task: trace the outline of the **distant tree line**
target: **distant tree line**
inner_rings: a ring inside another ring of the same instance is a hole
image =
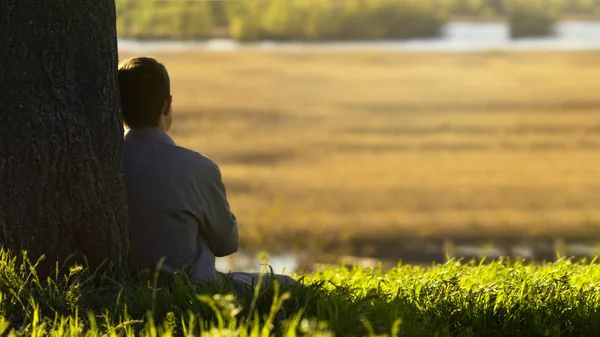
[[[532,5],[537,7],[541,6],[546,7],[550,7],[561,15],[582,15],[590,17],[600,17],[600,0],[449,0],[443,2],[447,5],[450,12],[453,16],[480,18],[491,18],[506,17],[511,15],[514,6]]]
[[[242,41],[266,39],[295,40],[401,39],[438,36],[447,22],[454,17],[465,17],[483,19],[503,18],[509,21],[513,37],[551,34],[555,22],[563,15],[584,15],[590,17],[600,17],[600,0],[276,0],[254,1],[241,0],[229,1],[182,1],[116,0],[117,7],[118,33],[120,37],[146,39],[201,39],[215,36],[218,31],[225,30],[231,38]]]

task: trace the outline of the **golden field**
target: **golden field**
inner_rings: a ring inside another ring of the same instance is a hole
[[[177,143],[207,155],[220,165],[232,207],[239,221],[243,247],[288,248],[293,245],[316,245],[336,237],[361,237],[480,236],[589,235],[600,234],[600,53],[511,53],[435,54],[368,52],[237,52],[152,53],[170,70],[174,100],[174,124],[171,134]],[[133,55],[122,53],[121,60]]]

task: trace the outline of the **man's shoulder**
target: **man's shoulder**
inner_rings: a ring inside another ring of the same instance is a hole
[[[190,166],[187,167],[197,170],[205,170],[210,172],[219,173],[220,169],[218,165],[211,159],[206,155],[196,151],[186,148],[178,146],[175,146],[178,156],[183,160]]]
[[[160,141],[149,141],[145,138],[139,138],[146,135],[137,132],[134,136],[125,139],[124,155],[126,159],[126,163],[136,163],[136,166],[158,166],[181,172],[190,172],[199,173],[205,175],[215,175],[220,176],[220,169],[216,163],[207,156],[193,150],[177,145],[165,137]]]

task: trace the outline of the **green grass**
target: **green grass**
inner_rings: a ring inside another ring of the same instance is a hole
[[[305,286],[291,289],[279,289],[275,286],[259,289],[254,295],[237,299],[229,294],[228,287],[204,287],[191,284],[184,276],[175,277],[159,286],[153,281],[130,280],[119,282],[81,268],[73,268],[65,275],[39,279],[32,264],[25,259],[16,259],[5,253],[0,254],[0,333],[16,335],[89,336],[172,336],[267,336],[279,334],[287,336],[362,336],[369,335],[438,336],[591,336],[600,330],[600,266],[590,263],[573,263],[567,260],[536,266],[507,261],[502,261],[489,264],[452,262],[427,268],[403,266],[387,271],[342,266],[307,275],[301,281]]]
[[[555,18],[593,19],[600,15],[600,2],[596,0],[391,0],[310,0],[288,1],[269,0],[263,1],[170,1],[116,0],[117,32],[122,38],[150,38],[199,39],[228,36],[238,40],[274,39],[293,40],[332,40],[397,39],[438,36],[443,25],[454,17],[471,20],[505,20],[507,16],[511,25],[520,33],[549,33]],[[554,13],[549,13],[550,7]]]

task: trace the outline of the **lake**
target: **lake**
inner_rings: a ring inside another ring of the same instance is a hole
[[[552,261],[557,259],[557,251],[562,257],[584,258],[590,261],[600,254],[600,243],[596,240],[588,242],[567,242],[563,240],[552,242],[524,240],[524,241],[515,240],[511,242],[499,242],[493,245],[482,242],[456,242],[449,248],[445,243],[421,242],[411,254],[403,255],[396,255],[392,253],[384,258],[357,256],[335,256],[324,257],[314,252],[303,251],[305,252],[271,254],[268,258],[267,263],[272,268],[274,273],[290,274],[295,272],[314,271],[329,265],[338,265],[343,261],[347,264],[364,268],[377,268],[381,265],[385,269],[394,268],[400,261],[405,265],[411,265],[430,266],[433,262],[444,263],[448,253],[455,258],[469,260],[474,259],[479,261],[485,256],[487,261],[493,261],[503,257],[508,257],[512,259],[523,259],[533,262]],[[236,271],[255,272],[261,272],[262,264],[258,254],[241,251],[230,256],[216,259],[216,268],[222,272]],[[397,243],[398,246],[409,246],[406,241]]]
[[[232,40],[185,41],[139,41],[123,39],[119,40],[119,50],[139,53],[159,51],[164,52],[182,52],[190,50],[223,51],[248,50],[283,51],[299,51],[303,50],[322,51],[378,50],[383,51],[444,52],[497,51],[522,50],[577,51],[600,50],[600,22],[580,21],[567,21],[558,23],[555,27],[555,33],[553,37],[533,38],[526,38],[515,40],[510,38],[508,25],[503,22],[452,22],[445,27],[443,37],[424,39],[381,41],[333,42],[316,43],[300,42],[279,42],[265,41],[254,43],[238,43]]]

